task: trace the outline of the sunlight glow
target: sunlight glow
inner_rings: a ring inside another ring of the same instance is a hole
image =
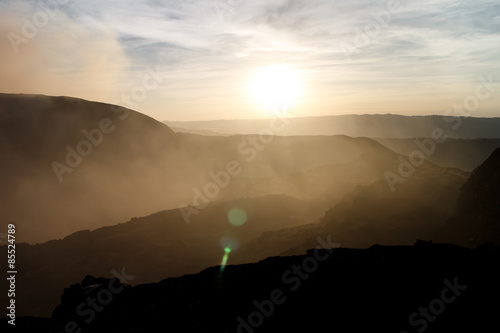
[[[282,109],[287,108],[295,104],[301,92],[301,86],[299,77],[295,70],[289,66],[283,65],[275,65],[258,69],[252,78],[250,85],[250,93],[253,99],[263,107],[267,109]]]

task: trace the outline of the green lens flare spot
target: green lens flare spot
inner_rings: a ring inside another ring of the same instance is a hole
[[[228,215],[228,219],[231,224],[238,227],[243,225],[245,224],[247,220],[247,216],[246,212],[238,208],[234,208],[229,211]]]
[[[228,248],[225,248],[225,252],[221,263],[220,270],[221,274],[223,272],[227,264],[228,259],[230,251],[232,251]]]

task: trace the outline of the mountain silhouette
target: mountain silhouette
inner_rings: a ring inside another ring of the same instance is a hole
[[[497,148],[486,161],[473,171],[469,179],[464,185],[461,190],[457,205],[457,215],[467,215],[472,214],[488,217],[498,217],[500,213],[500,148]]]
[[[470,332],[496,331],[500,326],[494,314],[500,309],[497,303],[487,301],[500,296],[499,273],[495,268],[500,256],[499,247],[483,247],[473,250],[450,245],[418,242],[413,246],[384,246],[376,245],[364,250],[342,248],[313,250],[299,256],[270,258],[251,264],[227,266],[222,273],[220,267],[209,268],[197,274],[163,280],[159,282],[131,287],[120,285],[116,279],[100,279],[88,276],[81,282],[66,288],[61,298],[61,303],[54,311],[51,319],[19,318],[17,325],[20,330],[30,327],[31,332],[61,332],[68,323],[84,332],[149,332],[161,329],[172,331],[197,332],[235,332],[318,331],[329,327],[337,332],[358,332],[371,330],[379,332]]]
[[[474,247],[485,242],[498,242],[498,149],[472,173],[455,168],[437,166],[434,161],[451,161],[449,165],[466,165],[465,159],[445,154],[461,143],[463,139],[446,141],[449,147],[416,162],[409,142],[402,139],[375,140],[367,137],[352,138],[344,135],[316,136],[201,135],[175,132],[164,124],[134,111],[106,104],[64,97],[0,94],[0,154],[5,157],[0,175],[3,186],[0,194],[3,224],[14,222],[18,231],[17,256],[23,266],[17,298],[24,305],[18,309],[18,316],[50,317],[64,288],[87,275],[85,283],[72,289],[76,294],[65,293],[62,304],[52,321],[26,320],[27,325],[59,324],[70,314],[65,300],[101,291],[98,286],[108,283],[90,276],[110,276],[111,272],[125,268],[135,276],[132,291],[138,285],[195,273],[220,263],[226,250],[231,264],[245,264],[277,256],[301,256],[318,245],[318,238],[330,237],[333,243],[351,248],[370,248],[373,244],[410,245],[417,239],[445,242]],[[472,150],[480,151],[472,163],[478,163],[497,141],[472,139],[467,141]],[[228,217],[233,209],[246,215],[242,226],[236,226]],[[412,118],[417,126],[426,129],[437,122],[421,124],[422,118]],[[383,124],[381,117],[374,128],[390,128],[394,123]],[[228,174],[235,164],[239,170],[235,176]],[[394,144],[396,152],[379,143]],[[206,190],[215,188],[218,194],[210,196]],[[388,174],[397,181],[390,184]],[[428,145],[429,138],[419,139]]]
[[[193,217],[190,225],[186,224],[180,211],[176,209],[162,212],[142,218],[134,218],[128,222],[91,231],[80,231],[62,239],[35,245],[18,244],[17,256],[23,261],[25,271],[30,273],[19,278],[22,285],[33,287],[20,290],[18,297],[24,304],[21,314],[47,316],[58,300],[57,296],[63,287],[85,274],[104,276],[114,269],[126,267],[138,276],[134,283],[152,282],[168,276],[172,277],[196,272],[208,266],[219,263],[223,254],[222,238],[227,237],[238,241],[238,248],[231,252],[230,263],[246,263],[264,259],[269,256],[299,254],[316,245],[316,238],[331,234],[335,242],[347,246],[368,247],[375,243],[394,244],[412,244],[417,238],[433,239],[436,232],[452,214],[460,187],[466,180],[467,174],[458,170],[438,169],[429,164],[428,169],[423,170],[407,181],[397,193],[392,193],[383,180],[358,188],[325,214],[322,203],[313,203],[284,196],[269,196],[212,203]],[[233,207],[245,211],[248,219],[242,227],[233,226],[228,220],[228,213]],[[53,258],[57,258],[58,274],[53,275]],[[41,291],[36,291],[41,279],[45,288]]]
[[[24,274],[18,276],[18,284],[25,286],[17,292],[16,298],[24,305],[18,311],[18,315],[49,316],[59,301],[60,294],[64,287],[85,275],[106,276],[113,270],[119,270],[124,267],[138,277],[132,283],[137,284],[157,281],[166,277],[173,277],[196,272],[221,262],[226,240],[232,245],[231,262],[247,262],[238,258],[239,252],[264,232],[317,222],[323,213],[317,205],[284,196],[268,196],[263,198],[242,199],[234,201],[212,203],[193,218],[190,224],[186,224],[180,211],[176,209],[157,213],[143,218],[134,218],[127,222],[90,231],[89,230],[77,232],[62,239],[34,245],[24,244],[17,244],[17,258],[23,265]],[[234,226],[228,220],[228,213],[233,207],[246,211],[247,221],[243,226]],[[260,253],[258,259],[263,259],[280,253],[269,249]],[[55,264],[58,274],[54,274]]]
[[[238,177],[232,177],[226,187],[220,187],[216,200],[234,200],[244,196],[253,197],[286,193],[304,200],[324,200],[326,209],[359,184],[365,184],[383,177],[383,172],[398,159],[396,154],[373,140],[366,138],[351,138],[344,136],[279,137],[243,135],[224,137],[210,137],[174,132],[165,125],[137,112],[116,106],[64,97],[0,94],[0,153],[5,162],[1,164],[0,180],[4,185],[0,191],[0,203],[4,218],[2,225],[12,222],[18,223],[19,241],[40,242],[63,237],[73,232],[119,223],[133,216],[142,216],[163,210],[196,204],[196,190],[203,191],[207,184],[214,183],[214,177],[227,169],[229,163],[236,163],[240,167]],[[379,164],[369,165],[362,158],[369,155],[379,155]]]
[[[460,194],[457,200],[456,210],[453,218],[449,221],[443,234],[449,233],[445,239],[458,243],[475,245],[487,242],[500,243],[500,149],[496,149],[486,161],[473,171],[469,179],[460,190]]]
[[[467,171],[471,171],[480,165],[490,156],[492,152],[500,146],[500,139],[447,139],[446,141],[435,145],[435,151],[427,156],[428,160],[436,165],[444,167],[457,168]],[[388,148],[400,154],[407,156],[419,148],[415,143],[415,139],[400,139],[378,138],[375,140]]]
[[[427,116],[408,116],[388,114],[367,115],[345,115],[289,118],[289,124],[277,135],[345,135],[353,137],[392,138],[402,139],[431,137],[433,132],[438,128],[443,130],[446,137],[458,139],[500,139],[500,118],[484,118],[444,116],[431,115]],[[269,119],[235,119],[233,120],[189,121],[164,121],[169,126],[174,127],[179,131],[183,129],[187,131],[193,130],[202,131],[211,131],[223,134],[256,134],[269,123]]]

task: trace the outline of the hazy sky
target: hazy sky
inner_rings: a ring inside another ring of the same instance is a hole
[[[473,116],[500,116],[500,2],[496,0],[439,1],[267,0],[167,0],[163,1],[95,0],[58,0],[38,1],[0,0],[0,92],[64,95],[125,105],[161,120],[180,120],[269,117],[265,106],[258,103],[250,88],[256,74],[271,66],[281,66],[284,71],[271,71],[259,81],[270,94],[283,94],[296,101],[286,110],[290,116],[360,113],[445,114],[446,110],[474,95],[481,78],[492,80],[495,91],[475,107]],[[292,90],[286,84],[292,79],[298,81]]]

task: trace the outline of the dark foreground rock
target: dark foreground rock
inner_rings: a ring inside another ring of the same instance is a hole
[[[258,263],[226,267],[222,273],[219,267],[213,267],[194,275],[166,279],[158,283],[130,287],[115,280],[86,277],[82,283],[67,288],[62,296],[62,302],[55,310],[52,319],[18,318],[16,327],[19,332],[274,332],[316,332],[320,331],[343,332],[499,332],[500,324],[496,318],[500,308],[498,301],[500,274],[496,269],[500,256],[500,248],[486,244],[473,250],[450,245],[418,242],[413,246],[384,246],[376,245],[364,250],[351,249],[313,250],[302,256],[268,258]]]

